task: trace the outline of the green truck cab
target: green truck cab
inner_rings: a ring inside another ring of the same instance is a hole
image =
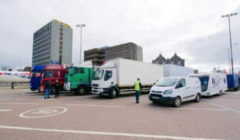
[[[91,90],[91,85],[93,74],[93,70],[92,65],[88,66],[80,65],[78,66],[71,66],[69,70],[69,72],[66,79],[66,87],[65,85],[66,90],[75,91],[75,94],[84,95],[84,94],[88,94]]]

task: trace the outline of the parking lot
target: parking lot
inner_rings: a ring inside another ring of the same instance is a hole
[[[193,139],[197,140],[204,139],[231,139],[240,140],[240,91],[236,92],[225,92],[224,95],[204,98],[198,103],[193,102],[183,103],[180,108],[175,108],[168,105],[157,105],[150,102],[147,94],[141,95],[139,104],[135,104],[135,98],[133,94],[127,95],[122,95],[115,99],[111,99],[94,95],[77,96],[72,93],[66,92],[62,93],[59,98],[54,98],[54,95],[51,95],[51,99],[43,100],[44,93],[31,92],[29,89],[0,89],[0,133],[1,139],[59,139],[64,140],[91,139],[102,139],[106,140],[115,139],[122,139],[126,140],[139,139],[143,140],[148,139],[176,139],[184,140]]]

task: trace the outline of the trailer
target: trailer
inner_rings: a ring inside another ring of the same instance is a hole
[[[239,90],[239,85],[240,87],[239,80],[239,75],[237,74],[227,74],[227,80],[228,90],[232,90],[236,91]]]
[[[201,83],[201,95],[204,96],[208,96],[217,95],[221,96],[227,89],[227,85],[226,74],[218,72],[212,71],[214,72],[206,73],[194,74],[190,74],[189,77],[198,77]]]
[[[182,66],[170,64],[165,64],[163,65],[164,73],[164,77],[186,77],[190,74],[194,74],[194,69],[192,68],[190,68]]]

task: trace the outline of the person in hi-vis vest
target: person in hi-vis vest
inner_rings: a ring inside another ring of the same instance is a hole
[[[136,99],[136,103],[139,103],[140,93],[141,95],[141,86],[140,79],[138,78],[134,85],[136,93],[135,94]]]

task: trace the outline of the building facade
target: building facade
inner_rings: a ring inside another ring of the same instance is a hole
[[[172,64],[181,66],[185,66],[185,60],[181,58],[175,53],[174,56],[169,59],[168,57],[167,59],[160,54],[156,59],[152,61],[152,63],[157,64]]]
[[[72,29],[69,25],[56,20],[53,20],[35,32],[33,36],[33,45],[32,62],[32,66],[39,65],[43,65],[56,63],[63,64],[71,64],[72,62]]]
[[[122,58],[134,60],[141,61],[143,61],[143,58],[142,47],[138,46],[134,43],[130,42],[131,43],[127,43],[114,46],[110,47],[105,47],[92,49],[90,50],[84,51],[84,60],[87,61],[92,60],[93,64],[97,66],[98,66],[102,65],[105,61],[117,58]]]

